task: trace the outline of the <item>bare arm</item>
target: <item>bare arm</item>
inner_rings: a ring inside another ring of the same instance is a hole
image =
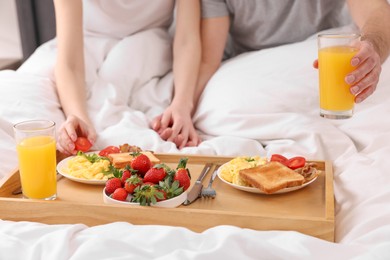
[[[192,113],[193,106],[192,93],[194,93],[198,75],[201,53],[200,30],[200,5],[199,0],[179,0],[177,8],[177,23],[174,41],[174,62],[173,66],[174,78],[174,88],[175,94],[173,103],[177,102],[185,105],[186,103]]]
[[[56,80],[58,92],[65,115],[74,114],[81,114],[84,119],[86,119],[85,98],[85,90],[84,81],[85,77],[84,66],[84,62],[82,20],[82,0],[54,0],[55,5],[57,25],[58,55],[55,71]]]
[[[218,69],[220,67],[228,35],[230,23],[229,16],[221,17],[203,19],[201,25],[202,52],[202,56],[197,87],[195,93],[194,99],[195,104],[197,104],[202,93],[207,83],[214,74]]]
[[[362,34],[362,39],[371,42],[373,46],[381,58],[381,62],[384,62],[390,53],[390,7],[389,3],[385,0],[347,0],[351,15],[355,22],[359,28]]]
[[[177,0],[177,7],[176,29],[174,38],[173,49],[174,62],[173,63],[174,85],[174,97],[168,108],[159,116],[153,120],[152,125],[153,129],[157,131],[164,140],[172,141],[180,148],[187,146],[194,146],[199,144],[200,140],[192,122],[192,115],[194,111],[194,107],[193,98],[198,76],[201,51],[200,32],[200,0]]]
[[[355,95],[355,102],[360,103],[375,92],[381,73],[381,64],[388,58],[390,51],[390,27],[388,26],[390,23],[390,6],[386,0],[347,0],[351,15],[362,34],[362,39],[359,52],[351,59],[351,64],[357,68],[347,75],[345,80],[351,87],[350,89],[351,93]]]
[[[74,153],[74,142],[79,134],[85,136],[93,143],[96,137],[95,131],[88,116],[86,105],[85,76],[83,42],[82,0],[54,0],[56,18],[58,50],[58,54],[55,69],[56,86],[63,111],[67,118],[67,120],[60,130],[59,137],[59,148],[62,152],[69,153]]]

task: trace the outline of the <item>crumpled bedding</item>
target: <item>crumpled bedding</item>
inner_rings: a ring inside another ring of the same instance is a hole
[[[160,31],[152,29],[135,39],[113,40],[91,39],[86,59],[91,69],[87,71],[89,109],[99,134],[95,149],[127,143],[158,152],[221,155],[252,155],[269,156],[274,153],[281,153],[287,156],[301,155],[314,160],[329,160],[333,162],[335,201],[335,244],[293,231],[258,231],[229,226],[218,226],[197,234],[185,228],[151,225],[135,225],[119,222],[93,227],[82,225],[48,225],[32,222],[0,221],[0,259],[213,259],[217,258],[264,259],[390,259],[390,201],[388,156],[390,151],[390,60],[384,64],[379,84],[375,93],[363,103],[356,105],[354,117],[346,120],[330,120],[319,117],[318,98],[318,74],[311,64],[317,56],[316,38],[312,37],[302,42],[244,54],[227,61],[210,81],[201,98],[194,120],[203,141],[198,147],[190,147],[178,150],[173,143],[164,141],[148,127],[150,120],[167,106],[172,96],[172,82],[169,37]],[[45,118],[55,120],[58,126],[65,120],[54,88],[53,67],[55,56],[55,39],[43,46],[17,71],[0,71],[0,148],[2,152],[0,159],[0,178],[17,166],[17,162],[12,127],[15,122],[35,118]],[[132,60],[120,59],[125,54],[134,56]],[[136,46],[144,46],[144,51],[133,52]]]

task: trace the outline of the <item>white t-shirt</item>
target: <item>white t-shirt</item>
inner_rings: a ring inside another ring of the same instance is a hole
[[[159,27],[167,28],[171,25],[173,17],[173,13],[175,2],[174,0],[155,0],[151,1],[139,0],[83,0],[83,12],[84,26],[86,34],[99,36],[100,35],[107,37],[118,38],[122,38],[147,29]]]
[[[341,26],[350,22],[350,19],[345,18],[345,0],[202,0],[202,18],[208,18],[229,16],[231,21],[230,32],[232,43],[232,48],[229,52],[228,56],[234,56],[244,52],[256,50],[301,41],[321,30]]]

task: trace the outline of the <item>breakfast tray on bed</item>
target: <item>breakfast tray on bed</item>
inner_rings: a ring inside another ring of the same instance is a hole
[[[12,195],[12,192],[20,186],[19,171],[15,170],[0,180],[0,219],[15,221],[31,221],[49,224],[72,224],[81,223],[91,226],[120,221],[125,221],[133,224],[144,225],[149,224],[158,225],[181,226],[197,232],[201,232],[209,228],[221,225],[230,225],[257,230],[288,230],[295,231],[330,241],[334,241],[334,201],[332,164],[328,161],[315,161],[320,171],[317,180],[302,189],[287,193],[268,195],[251,193],[233,188],[216,178],[213,185],[217,192],[216,198],[200,198],[188,206],[181,205],[176,208],[161,208],[141,206],[104,204],[102,194],[103,186],[80,183],[64,178],[58,179],[58,198],[53,201],[48,201],[25,199],[20,195]],[[232,159],[231,157],[175,154],[161,154],[155,153],[156,157],[169,166],[175,167],[181,157],[188,157],[187,165],[192,177],[190,190],[206,163],[213,163],[212,169],[203,180],[203,185],[207,184],[214,169]]]

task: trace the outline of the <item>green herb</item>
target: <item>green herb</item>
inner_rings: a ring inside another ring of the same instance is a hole
[[[115,166],[110,165],[109,166],[108,170],[104,171],[103,172],[104,175],[111,175],[117,178],[121,178],[123,173],[123,171],[114,167]]]
[[[255,159],[251,157],[249,157],[245,159],[247,162],[251,162],[255,161]]]
[[[78,151],[77,154],[77,156],[84,156],[89,162],[94,163],[101,160],[110,160],[106,157],[102,157],[94,153],[90,154],[87,154],[81,151]]]

